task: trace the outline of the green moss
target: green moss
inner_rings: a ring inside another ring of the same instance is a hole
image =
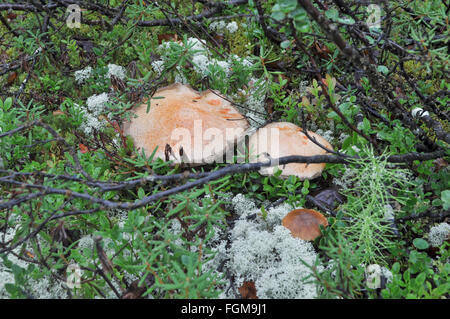
[[[248,56],[251,52],[251,41],[248,39],[246,30],[239,21],[235,21],[238,25],[237,31],[233,33],[226,31],[225,38],[228,44],[230,49],[230,53],[241,57]]]
[[[404,68],[407,73],[421,79],[424,79],[427,74],[422,63],[418,61],[413,60],[409,60],[404,63]]]

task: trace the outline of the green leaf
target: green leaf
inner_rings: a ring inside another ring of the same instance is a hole
[[[288,48],[290,46],[291,42],[292,41],[286,40],[282,42],[281,41],[280,47],[284,49]]]
[[[420,250],[424,250],[428,248],[429,246],[428,242],[425,240],[421,238],[416,238],[415,240],[414,238],[413,244],[416,248]]]
[[[337,10],[338,9],[332,8],[327,10],[326,10],[325,14],[327,18],[329,18],[331,20],[336,21],[338,18],[339,14]]]
[[[296,29],[301,32],[303,33],[310,32],[310,28],[309,23],[306,22],[308,21],[302,21],[294,20],[293,22]]]
[[[423,285],[426,279],[426,275],[425,273],[421,273],[416,277],[415,281],[417,285]]]
[[[4,101],[3,106],[3,107],[5,111],[9,110],[10,106],[11,108],[12,103],[12,99],[13,98],[9,97]]]
[[[397,262],[396,261],[392,267],[392,272],[395,273],[399,273],[400,269],[400,264]]]
[[[280,11],[274,11],[273,13],[272,11],[271,17],[277,21],[280,21],[284,19],[286,15],[284,15],[286,14]]]
[[[103,52],[100,48],[94,47],[92,48],[94,49],[92,49],[94,53],[98,56],[100,56],[104,53]]]
[[[380,65],[377,67],[377,71],[381,73],[386,74],[390,71],[389,70],[386,66],[382,65]]]
[[[307,21],[307,15],[306,11],[302,8],[298,7],[293,11],[289,13],[289,16],[294,19],[293,20],[297,22],[304,23]]]
[[[297,0],[279,0],[279,5],[280,11],[285,12],[283,13],[288,13],[294,10],[297,6]]]
[[[138,191],[138,197],[141,201],[145,196],[145,190],[144,192],[143,188],[139,188]]]
[[[338,22],[349,25],[351,25],[355,24],[355,20],[352,18],[348,16],[347,16],[343,18],[338,18]]]
[[[445,211],[446,210],[450,208],[450,190],[446,190],[442,192],[441,193],[441,199],[443,203],[443,207]]]
[[[409,283],[410,281],[410,272],[408,268],[403,274],[403,278],[406,283]]]
[[[191,266],[195,263],[192,256],[186,255],[182,255],[181,258],[182,263],[187,267],[193,267]]]

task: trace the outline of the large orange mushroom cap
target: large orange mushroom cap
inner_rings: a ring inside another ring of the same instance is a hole
[[[318,225],[328,226],[328,222],[326,218],[320,213],[314,210],[310,209],[298,209],[290,212],[284,217],[282,221],[282,225],[291,231],[292,236],[305,240],[313,240],[322,234]]]
[[[273,158],[294,155],[310,156],[328,154],[325,150],[314,143],[304,134],[301,128],[292,123],[286,122],[273,122],[261,128],[249,138],[250,162],[262,161],[265,152]],[[264,175],[273,175],[276,167],[282,170],[281,177],[286,177],[290,175],[298,176],[300,180],[313,179],[320,176],[326,164],[322,163],[309,164],[305,163],[291,163],[283,166],[275,166],[261,169],[260,173]],[[317,142],[328,149],[332,150],[331,144],[318,134],[308,131],[309,135],[317,140]]]
[[[132,137],[137,148],[143,149],[148,157],[158,146],[154,158],[169,159],[177,163],[181,162],[195,164],[210,163],[216,160],[220,160],[224,153],[239,139],[244,136],[245,131],[249,125],[247,121],[230,102],[217,95],[212,91],[197,92],[189,86],[177,83],[160,89],[152,96],[149,113],[147,113],[148,106],[146,101],[134,110],[136,117],[124,124],[124,134]],[[169,151],[166,145],[170,146]]]

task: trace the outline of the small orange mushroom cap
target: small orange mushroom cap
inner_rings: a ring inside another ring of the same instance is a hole
[[[314,143],[303,133],[301,128],[292,123],[286,122],[273,122],[261,128],[249,138],[250,162],[264,161],[263,153],[267,153],[273,158],[294,155],[310,156],[317,155],[326,155],[326,151]],[[300,180],[313,179],[319,176],[325,167],[326,163],[317,163],[313,164],[301,163],[291,163],[283,166],[275,166],[261,169],[260,173],[264,175],[273,175],[276,167],[282,170],[281,177],[286,177],[290,175],[298,176]],[[332,150],[331,144],[318,134],[308,131],[309,135],[317,140],[317,142],[328,149]]]
[[[148,157],[158,146],[154,158],[168,159],[178,163],[182,162],[194,164],[209,163],[220,158],[238,139],[244,136],[244,132],[249,126],[248,122],[230,102],[217,95],[212,91],[197,92],[189,86],[177,83],[163,88],[155,92],[151,100],[150,109],[148,113],[146,101],[134,110],[135,117],[123,125],[124,134],[132,137],[137,148],[143,149]],[[168,152],[166,145],[171,146]]]
[[[322,234],[318,225],[328,226],[328,222],[326,218],[320,213],[314,210],[310,209],[298,209],[290,212],[283,218],[282,223],[283,226],[290,230],[292,236],[305,240],[313,240]]]

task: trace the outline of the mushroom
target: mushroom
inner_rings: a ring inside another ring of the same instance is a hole
[[[273,158],[275,158],[292,155],[300,155],[304,156],[323,155],[327,152],[309,139],[302,131],[302,129],[294,124],[287,122],[273,122],[260,129],[250,137],[249,141],[250,161],[253,162],[262,161],[261,156],[268,154]],[[291,163],[282,166],[274,166],[266,168],[261,168],[260,173],[264,175],[273,175],[276,167],[282,170],[281,177],[286,177],[293,174],[302,180],[309,179],[313,179],[319,176],[325,167],[326,163],[317,163],[313,164],[303,163]],[[331,144],[318,134],[308,131],[308,134],[320,144],[328,149],[332,150]]]
[[[318,225],[328,226],[328,222],[326,218],[320,213],[314,210],[310,209],[297,209],[290,212],[283,218],[282,223],[283,226],[290,230],[292,236],[305,240],[313,240],[322,234]]]
[[[197,92],[189,86],[177,83],[160,89],[152,97],[149,111],[147,114],[148,100],[134,110],[135,117],[123,125],[124,134],[132,137],[136,147],[144,150],[147,156],[151,154],[157,148],[154,158],[160,158],[164,160],[171,160],[175,163],[183,162],[193,164],[209,163],[221,160],[224,153],[237,141],[244,136],[244,132],[249,126],[248,122],[231,103],[209,90],[201,92]]]

